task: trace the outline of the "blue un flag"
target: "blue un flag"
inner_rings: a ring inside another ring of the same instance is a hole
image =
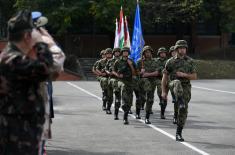
[[[143,38],[142,29],[140,18],[140,13],[139,4],[137,3],[136,11],[135,16],[134,28],[133,33],[132,40],[131,51],[131,55],[130,57],[135,61],[133,62],[137,62],[137,61],[141,56],[141,52],[143,48],[145,43]]]

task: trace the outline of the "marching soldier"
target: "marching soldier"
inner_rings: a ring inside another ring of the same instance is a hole
[[[109,85],[109,94],[110,92],[109,96],[113,97],[113,92],[115,95],[114,116],[114,120],[118,120],[119,119],[118,117],[119,109],[121,102],[121,91],[119,87],[118,89],[118,81],[116,77],[113,73],[113,70],[115,61],[119,59],[120,55],[120,48],[114,48],[113,51],[113,55],[114,57],[107,62],[105,70],[106,70],[106,72],[109,76],[108,87]]]
[[[165,47],[162,47],[158,49],[158,54],[157,52],[158,58],[156,60],[158,68],[159,68],[159,74],[157,78],[157,93],[160,101],[159,103],[161,110],[160,118],[163,119],[165,119],[165,116],[164,115],[167,104],[167,100],[164,100],[161,96],[162,91],[161,87],[162,73],[163,69],[164,69],[167,58],[167,51]]]
[[[118,85],[121,89],[122,103],[122,108],[124,112],[123,120],[125,125],[129,124],[128,118],[128,114],[132,104],[133,91],[132,78],[135,74],[135,67],[134,62],[130,59],[128,57],[130,53],[130,48],[128,47],[123,47],[121,50],[121,58],[116,61],[115,60],[114,67],[114,72],[113,70],[114,75],[118,78]]]
[[[154,102],[154,94],[156,87],[156,78],[159,74],[156,61],[154,60],[152,56],[153,54],[153,49],[149,46],[145,46],[142,51],[142,59],[140,59],[137,63],[137,67],[140,71],[140,78],[141,76],[140,83],[140,87],[142,91],[141,97],[147,98],[139,100],[142,101],[146,100],[146,106],[145,111],[146,109],[145,123],[147,124],[151,124],[150,119],[149,121],[151,110],[152,112],[152,106]],[[140,105],[136,105],[136,119],[140,119],[140,110],[142,103],[138,104]],[[144,60],[143,58],[144,55]]]
[[[103,98],[102,96],[103,104],[102,109],[107,111],[105,112],[108,114],[110,114],[108,110],[107,109],[111,110],[109,109],[111,108],[110,103],[112,101],[108,100],[110,99],[108,96],[108,76],[106,72],[105,73],[105,68],[106,64],[112,57],[112,48],[110,51],[110,48],[107,48],[105,51],[105,58],[100,60],[97,65],[96,68],[96,72],[98,73],[100,82],[100,85],[102,89]]]
[[[174,94],[175,96],[176,102],[179,106],[178,111],[176,137],[176,141],[184,141],[184,139],[182,136],[182,130],[185,124],[188,112],[188,104],[191,98],[191,87],[190,80],[194,80],[197,79],[197,75],[196,71],[195,64],[192,58],[188,57],[186,54],[188,47],[187,42],[184,40],[178,40],[175,45],[175,49],[177,53],[175,57],[170,58],[167,62],[163,73],[162,86],[162,97],[167,100],[167,82],[170,77],[170,82],[169,86],[171,90]]]
[[[100,53],[101,59],[97,60],[92,67],[92,71],[97,77],[98,82],[99,80],[99,75],[97,71],[96,72],[96,67],[98,64],[100,60],[105,58],[105,50],[102,50]]]

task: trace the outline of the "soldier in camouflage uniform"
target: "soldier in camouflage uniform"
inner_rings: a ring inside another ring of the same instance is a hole
[[[192,58],[188,57],[186,54],[186,52],[188,48],[187,42],[184,40],[178,40],[175,45],[175,49],[177,52],[176,56],[169,59],[166,64],[165,67],[163,75],[162,84],[162,96],[165,100],[167,97],[167,82],[170,77],[170,82],[169,86],[171,90],[174,94],[175,96],[176,102],[179,106],[178,111],[176,137],[176,141],[184,141],[183,137],[182,136],[182,130],[185,124],[187,116],[188,110],[188,104],[191,98],[191,87],[190,80],[195,80],[197,77],[196,71],[195,64]]]
[[[146,99],[142,100],[144,99],[139,100],[142,101],[146,100],[146,110],[145,123],[147,124],[151,124],[150,120],[149,122],[150,115],[151,109],[152,111],[152,106],[154,102],[154,94],[156,87],[156,77],[159,76],[159,73],[156,61],[154,60],[152,56],[153,54],[153,49],[149,46],[145,46],[142,51],[142,59],[138,60],[137,63],[137,67],[140,71],[140,82],[141,96],[141,97]],[[142,103],[138,104],[140,105],[136,105],[136,119],[140,119],[140,110]],[[144,60],[143,58],[144,55]]]
[[[92,71],[97,77],[98,82],[99,80],[99,75],[97,71],[96,72],[96,67],[98,64],[100,60],[105,58],[105,50],[102,50],[100,53],[101,59],[97,60],[92,67]]]
[[[118,117],[119,109],[121,101],[121,91],[119,87],[118,89],[118,81],[116,77],[113,73],[114,62],[119,59],[120,55],[120,48],[114,48],[113,51],[113,55],[114,57],[107,62],[105,69],[106,72],[109,76],[108,84],[109,90],[109,95],[107,96],[112,97],[109,99],[113,101],[113,92],[115,95],[115,101],[114,120],[118,120],[119,119]]]
[[[128,117],[128,113],[130,109],[132,104],[133,90],[132,80],[132,76],[135,75],[135,67],[134,62],[130,59],[128,57],[130,53],[130,48],[128,47],[123,47],[121,50],[121,58],[114,62],[114,68],[113,72],[114,74],[118,79],[118,86],[121,90],[122,104],[122,108],[124,112],[124,115],[123,120],[125,125],[128,124],[129,124]],[[115,107],[118,108],[120,107]]]
[[[176,104],[175,96],[173,91],[171,90],[170,90],[172,98],[172,102],[174,105],[174,113],[173,120],[173,124],[176,124],[177,123],[178,109],[178,104]],[[169,57],[171,58],[175,56],[176,56],[176,54],[175,47],[173,46],[171,46],[169,50]],[[168,85],[169,87],[169,83],[168,81]]]
[[[96,71],[99,75],[100,85],[102,89],[103,98],[102,96],[103,104],[102,109],[105,110],[107,111],[105,112],[109,112],[106,110],[109,109],[111,107],[110,104],[112,104],[110,100],[111,98],[108,97],[109,93],[108,95],[108,78],[109,78],[106,72],[105,73],[105,68],[106,64],[112,57],[112,48],[110,51],[110,48],[107,48],[105,51],[105,58],[100,60],[97,65],[96,67]],[[110,113],[106,113],[109,114],[110,114]],[[109,105],[110,107],[108,107]]]
[[[167,58],[167,51],[165,47],[162,47],[158,49],[158,54],[157,52],[158,58],[156,60],[158,68],[160,69],[158,70],[160,74],[158,75],[157,80],[157,93],[160,101],[159,103],[161,110],[160,118],[163,119],[165,119],[165,116],[164,115],[167,104],[167,100],[164,100],[161,96],[162,91],[161,87],[162,73],[163,69],[164,69]]]
[[[0,130],[0,155],[14,155],[18,154],[25,155],[37,155],[42,132],[43,124],[45,120],[44,116],[45,112],[44,101],[40,93],[40,86],[41,82],[44,82],[49,79],[50,74],[50,70],[53,64],[53,59],[47,43],[40,42],[42,38],[41,34],[35,29],[32,21],[31,12],[24,10],[19,12],[15,17],[11,18],[8,22],[8,36],[9,40],[8,44],[0,56]],[[29,54],[31,50],[34,50],[34,55]]]

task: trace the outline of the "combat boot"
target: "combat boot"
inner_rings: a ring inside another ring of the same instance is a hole
[[[164,117],[166,107],[166,103],[162,103],[161,106],[161,117],[160,115],[161,119],[165,119],[165,115]]]
[[[128,112],[130,111],[125,111],[127,112],[124,112],[123,124],[126,125],[130,124],[129,123],[128,118]]]
[[[175,113],[174,112],[173,123],[173,124],[177,124],[177,115],[179,114]]]
[[[119,113],[119,109],[116,108],[114,112],[114,120],[119,120],[118,113]]]
[[[112,114],[111,109],[110,111],[111,107],[111,104],[113,103],[108,103],[107,109],[106,110],[106,114]]]
[[[136,119],[141,119],[140,114],[140,109],[138,107],[136,110]]]
[[[184,138],[182,136],[182,130],[183,128],[178,126],[176,132],[176,141],[183,142],[184,140]]]
[[[103,101],[102,110],[105,111],[106,109],[106,101]]]
[[[149,120],[150,116],[150,112],[146,112],[145,120],[145,124],[151,124],[151,122]]]

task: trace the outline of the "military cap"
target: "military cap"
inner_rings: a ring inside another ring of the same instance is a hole
[[[34,28],[33,21],[31,16],[31,12],[27,10],[23,10],[19,12],[18,12],[16,16],[12,17],[8,22],[8,32],[12,34],[13,34],[25,31],[26,30],[32,30]]]
[[[111,48],[107,48],[105,51],[105,54],[112,54],[112,49]]]
[[[167,53],[167,49],[164,47],[160,47],[158,50],[157,56],[158,55],[161,53]]]
[[[105,50],[103,50],[100,52],[100,56],[105,54]]]
[[[169,50],[169,53],[173,52],[175,50],[175,46],[171,46]]]
[[[113,50],[113,54],[116,52],[121,52],[121,49],[119,48],[114,48]]]
[[[188,48],[187,41],[183,40],[178,40],[175,45],[175,49],[177,49],[181,47],[183,47]]]
[[[121,53],[125,52],[123,51],[128,51],[129,55],[130,53],[130,48],[126,46],[125,46],[121,49]]]

